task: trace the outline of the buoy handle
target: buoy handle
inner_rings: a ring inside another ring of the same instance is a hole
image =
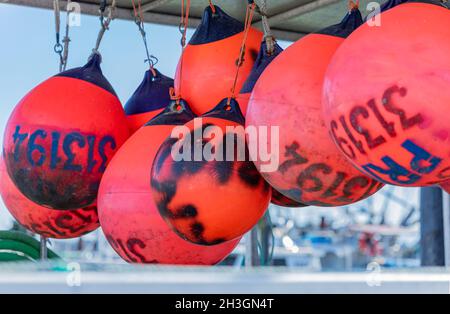
[[[238,101],[233,97],[229,98],[226,98],[219,102],[219,103],[215,108],[208,112],[201,117],[211,117],[223,119],[232,121],[240,124],[245,126],[245,118],[240,108]]]

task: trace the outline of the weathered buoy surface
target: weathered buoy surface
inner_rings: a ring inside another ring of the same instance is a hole
[[[237,62],[244,36],[244,25],[228,15],[216,5],[214,14],[210,6],[205,9],[201,23],[192,37],[183,54],[178,66],[175,82],[175,87],[177,94],[182,96],[198,116],[211,110],[224,98],[230,96],[230,91],[235,79]],[[237,92],[241,89],[251,71],[258,54],[263,34],[252,27],[249,31],[246,44],[245,55],[236,87]]]
[[[32,232],[48,238],[61,239],[67,239],[76,238],[87,234],[95,230],[100,226],[99,223],[96,206],[92,206],[84,209],[70,210],[63,210],[57,211],[40,206],[27,199],[16,187],[11,180],[6,170],[3,158],[0,158],[0,193],[6,207],[11,214],[23,227]]]
[[[155,159],[152,172],[152,183],[155,199],[161,214],[171,227],[183,238],[194,243],[204,245],[212,245],[232,240],[242,236],[254,226],[265,213],[271,198],[271,189],[259,174],[251,161],[245,157],[246,149],[244,132],[227,130],[227,127],[243,128],[243,116],[236,101],[232,99],[228,107],[226,98],[212,111],[199,119],[195,119],[187,124],[181,139],[171,138],[163,143]],[[172,151],[178,151],[182,154],[181,158],[174,157]]]
[[[125,111],[130,129],[131,133],[135,132],[144,125],[164,110],[169,104],[171,100],[170,95],[170,90],[174,85],[174,80],[162,74],[156,69],[153,70],[148,70],[145,75],[144,79],[140,85],[125,105]]]
[[[7,170],[13,182],[24,195],[37,204],[49,208],[64,210],[83,208],[94,205],[100,180],[109,161],[115,152],[130,135],[124,111],[110,84],[102,74],[100,67],[101,57],[96,53],[85,66],[61,73],[43,82],[26,95],[15,108],[7,124],[4,139],[4,156]]]
[[[447,115],[450,101],[450,65],[447,58],[450,53],[450,11],[444,7],[428,3],[407,2],[382,13],[380,27],[374,27],[364,24],[345,41],[335,54],[326,74],[323,94],[324,112],[327,127],[340,150],[359,170],[384,183],[405,186],[424,186],[435,185],[450,179],[450,126]]]
[[[174,232],[170,228],[160,215],[153,199],[150,183],[151,168],[157,152],[162,143],[169,137],[174,127],[178,125],[182,125],[193,119],[194,115],[185,103],[181,102],[179,107],[174,103],[145,126],[138,130],[123,146],[112,160],[101,182],[98,199],[100,220],[104,234],[115,251],[125,260],[131,263],[147,263],[193,265],[212,265],[217,264],[233,251],[239,240],[211,247],[207,247],[193,244],[182,239]]]
[[[304,204],[322,206],[341,206],[359,201],[375,193],[382,185],[356,170],[342,155],[329,136],[323,120],[321,98],[325,71],[331,58],[346,36],[363,22],[359,10],[353,9],[340,24],[332,26],[318,33],[309,35],[296,42],[279,55],[266,69],[256,84],[251,97],[247,113],[247,127],[279,127],[279,138],[268,138],[268,147],[276,146],[279,150],[279,166],[276,171],[261,173],[274,189],[293,200]],[[259,170],[264,163],[259,159],[254,162]]]

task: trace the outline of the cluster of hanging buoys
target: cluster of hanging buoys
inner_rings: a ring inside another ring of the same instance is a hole
[[[162,74],[156,69],[152,68],[146,72],[144,79],[137,89],[125,105],[125,111],[130,129],[131,133],[135,132],[153,118],[163,111],[164,109],[170,101],[170,91],[174,84],[174,80]]]
[[[171,133],[174,126],[185,124],[195,117],[186,103],[182,101],[178,104],[174,102],[168,106],[164,111],[135,133],[116,154],[104,175],[100,188],[98,201],[100,221],[105,235],[111,245],[122,258],[129,262],[192,265],[198,264],[209,265],[216,264],[226,257],[237,246],[239,240],[211,247],[199,246],[188,242],[182,239],[171,230],[159,213],[150,188],[150,171],[158,150],[161,145]]]
[[[95,53],[85,66],[61,73],[43,82],[26,95],[15,108],[7,124],[4,139],[3,152],[7,170],[16,187],[29,199],[41,206],[54,209],[65,210],[84,208],[95,204],[99,183],[108,163],[115,152],[130,135],[124,111],[113,89],[100,70],[101,56]]]
[[[186,124],[184,129],[180,130],[181,139],[168,138],[162,145],[156,157],[153,165],[151,182],[156,203],[162,216],[182,238],[194,243],[204,245],[214,245],[233,240],[240,237],[253,228],[267,210],[271,197],[271,189],[258,172],[246,153],[245,134],[237,130],[243,129],[244,118],[235,99],[224,99],[210,112]],[[182,158],[176,160],[172,154],[173,148],[176,144]],[[235,131],[231,131],[229,127],[233,127]]]
[[[332,59],[326,74],[323,95],[324,114],[327,126],[334,140],[347,159],[361,171],[381,182],[404,186],[429,186],[447,181],[450,177],[450,126],[447,115],[450,102],[450,66],[448,59],[450,52],[450,11],[437,2],[427,1],[407,1],[383,12],[379,17],[380,25],[376,26],[365,24],[355,31],[340,47]]]
[[[228,15],[217,6],[208,6],[205,10],[200,26],[196,30],[185,50],[179,62],[175,81],[175,87],[177,94],[181,94],[198,116],[209,111],[224,98],[229,96],[230,88],[235,78],[237,58],[244,34],[244,25]],[[262,33],[252,27],[249,32],[245,48],[245,57],[242,63],[236,89],[240,90],[251,71],[258,54],[259,48],[262,38]]]
[[[0,193],[6,207],[14,218],[24,227],[32,232],[43,236],[47,238],[62,239],[68,239],[82,236],[95,230],[100,226],[96,206],[91,206],[84,209],[70,210],[53,210],[37,205],[25,197],[14,185],[6,171],[3,159],[0,156]]]
[[[19,103],[8,122],[4,142],[3,158],[0,162],[0,192],[11,214],[28,229],[43,236],[62,239],[80,236],[97,228],[100,223],[108,242],[123,259],[131,263],[196,265],[213,265],[220,262],[233,251],[244,234],[251,230],[265,214],[270,203],[286,207],[348,205],[369,197],[387,184],[414,186],[439,185],[450,193],[450,128],[444,113],[450,101],[449,85],[450,67],[446,61],[450,52],[450,12],[436,4],[402,0],[390,0],[382,6],[381,25],[365,24],[357,5],[353,4],[342,22],[304,37],[284,51],[276,43],[264,23],[264,42],[260,32],[250,27],[256,4],[248,4],[245,26],[212,4],[205,10],[201,24],[185,48],[188,9],[181,25],[183,50],[174,81],[155,69],[148,51],[142,17],[133,1],[137,22],[145,43],[150,70],[123,109],[111,86],[100,70],[101,57],[95,52],[86,66],[64,72],[44,82],[33,90]],[[279,137],[268,137],[264,142],[277,157],[280,166],[273,172],[263,172],[264,161],[252,155],[255,139],[246,133],[245,126],[258,129],[279,127]],[[267,20],[265,8],[259,12]]]
[[[382,185],[359,172],[341,155],[328,135],[323,121],[321,98],[324,75],[331,58],[336,50],[350,33],[363,23],[360,11],[355,7],[349,12],[341,23],[330,27],[315,34],[308,35],[295,43],[279,55],[267,68],[258,80],[251,97],[247,114],[247,126],[262,126],[279,127],[279,155],[280,165],[277,171],[263,174],[266,179],[277,191],[295,201],[310,205],[327,206],[336,206],[350,204],[365,198],[376,192]],[[258,169],[262,162],[256,161]]]

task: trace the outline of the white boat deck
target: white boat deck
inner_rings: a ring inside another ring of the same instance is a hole
[[[176,294],[308,294],[316,293],[327,294],[368,293],[372,294],[413,293],[450,294],[450,270],[440,269],[435,269],[415,271],[382,271],[355,273],[309,273],[286,269],[265,268],[237,270],[232,268],[185,268],[135,267],[131,266],[111,267],[95,272],[91,266],[85,272],[82,265],[81,271],[39,271],[24,267],[19,270],[7,267],[0,270],[0,293],[153,293]]]

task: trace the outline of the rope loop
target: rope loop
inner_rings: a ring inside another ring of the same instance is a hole
[[[349,0],[348,5],[348,9],[351,13],[351,11],[359,9],[360,1],[361,0],[352,1],[354,0]]]
[[[146,54],[146,58],[144,62],[149,64],[150,69],[152,72],[154,76],[156,76],[156,72],[154,68],[155,66],[158,62],[158,58],[157,58],[149,53],[149,49],[148,45],[147,36],[145,29],[144,14],[142,8],[142,0],[138,0],[138,4],[136,6],[135,0],[132,0],[133,9],[135,17],[135,22],[138,27],[140,33],[144,44]]]
[[[187,39],[186,41],[187,35],[187,30],[189,25],[189,21],[191,1],[189,0],[181,0],[181,9],[179,29],[181,36],[180,45],[181,43],[181,56],[179,70],[178,68],[179,74],[178,84],[177,91],[174,87],[170,91],[170,95],[171,99],[175,101],[179,104],[182,98],[181,94],[183,66],[184,60],[184,52],[186,47]]]
[[[216,10],[215,6],[212,1],[213,0],[209,0],[209,5],[211,9],[213,14],[216,14]]]
[[[72,10],[67,10],[66,20],[65,35],[61,42],[61,13],[60,4],[59,0],[54,0],[53,4],[55,19],[55,32],[56,42],[53,49],[55,53],[59,55],[59,71],[63,72],[66,68],[68,60],[69,50],[70,36],[69,38],[70,25],[69,21]],[[71,0],[67,0],[67,7],[70,7]]]
[[[267,51],[269,56],[274,54],[275,48],[276,40],[271,30],[268,17],[267,2],[267,0],[254,0],[257,6],[257,10],[258,12],[261,16],[261,21],[264,33],[264,39],[266,43],[266,45]]]
[[[99,53],[99,48],[105,33],[109,28],[110,24],[115,17],[114,17],[116,6],[116,0],[112,0],[111,6],[107,6],[107,0],[102,0],[100,3],[99,11],[100,15],[99,19],[100,19],[101,28],[98,35],[97,39],[96,44],[93,50],[92,55]],[[108,8],[108,14],[105,13]]]

